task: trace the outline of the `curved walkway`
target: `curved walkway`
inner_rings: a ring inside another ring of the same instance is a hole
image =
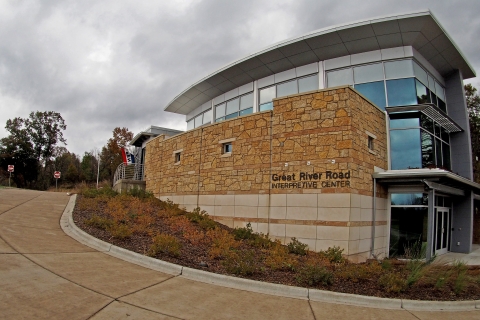
[[[61,216],[70,198],[66,194],[10,189],[0,189],[0,319],[227,319],[384,319],[480,319],[480,310],[456,311],[426,311],[382,308],[381,302],[375,308],[277,296],[223,287],[187,279],[185,275],[171,275],[136,265],[81,244],[64,233],[60,226]]]

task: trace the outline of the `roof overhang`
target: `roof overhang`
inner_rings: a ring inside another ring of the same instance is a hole
[[[391,170],[373,173],[371,177],[375,178],[378,182],[388,185],[396,185],[418,183],[424,184],[432,189],[440,190],[446,193],[456,195],[462,195],[466,190],[470,190],[480,195],[480,184],[474,182],[466,178],[445,170],[436,168],[434,169],[419,169],[397,170]]]
[[[132,145],[138,147],[142,147],[143,142],[144,142],[152,137],[158,136],[158,134],[156,134],[148,132],[140,132],[130,141],[130,145]]]
[[[348,55],[383,49],[406,46],[412,46],[443,76],[447,76],[457,69],[461,71],[464,79],[475,77],[475,72],[451,38],[437,21],[429,10],[415,13],[383,17],[314,31],[305,35],[278,43],[256,53],[231,63],[197,82],[178,95],[163,110],[180,114],[188,114],[197,107],[222,94],[240,86],[270,75],[311,63]]]
[[[403,106],[390,107],[386,107],[387,114],[396,113],[407,112],[412,111],[416,111],[421,112],[428,116],[437,122],[450,133],[455,132],[460,132],[464,130],[457,124],[443,111],[433,104],[428,103],[428,104],[415,105]]]

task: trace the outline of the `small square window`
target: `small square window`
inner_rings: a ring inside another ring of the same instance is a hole
[[[176,154],[175,152],[175,163],[179,163],[181,159],[181,152],[177,152]]]
[[[223,154],[230,153],[232,152],[232,143],[230,142],[226,143],[224,143],[223,146]]]
[[[374,151],[374,138],[370,136],[368,136],[368,148],[370,151]]]

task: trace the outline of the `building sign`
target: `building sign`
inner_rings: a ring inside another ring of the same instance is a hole
[[[271,178],[272,184],[272,189],[307,189],[330,188],[341,188],[350,187],[350,171],[343,172],[343,171],[327,171],[315,173],[303,172],[288,174],[272,174]]]

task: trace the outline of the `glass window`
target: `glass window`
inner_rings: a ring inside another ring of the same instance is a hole
[[[394,106],[413,105],[417,104],[415,83],[414,78],[407,78],[409,79],[390,80],[386,82],[387,89],[388,103],[389,106]]]
[[[391,196],[391,204],[392,206],[397,205],[405,206],[406,205],[428,205],[428,196],[422,193],[392,193]]]
[[[414,72],[415,77],[421,81],[424,85],[428,85],[428,79],[427,72],[422,68],[415,62],[413,62],[413,66]]]
[[[441,139],[448,143],[449,143],[449,134],[442,126],[441,128]]]
[[[436,95],[432,92],[431,93],[431,103],[435,104],[436,106],[437,104],[437,99]]]
[[[442,162],[442,152],[441,147],[442,149],[442,144],[441,140],[437,139],[435,139],[435,148],[436,162],[436,166],[438,167],[442,167],[443,163]]]
[[[236,112],[231,114],[230,114],[226,116],[225,115],[225,120],[231,119],[237,117],[238,117],[238,112]]]
[[[399,60],[401,61],[397,61],[387,62],[385,64],[385,75],[386,79],[396,79],[401,78],[412,77],[414,76],[412,60]]]
[[[225,117],[221,117],[219,118],[218,118],[214,121],[217,122],[221,122],[225,120]]]
[[[332,87],[344,85],[352,85],[353,83],[353,77],[352,70],[353,69],[349,68],[326,73],[328,74],[327,75],[327,81],[328,87]]]
[[[240,110],[243,110],[248,108],[253,107],[253,93],[250,93],[241,97],[240,98]]]
[[[273,110],[273,102],[268,102],[270,103],[266,103],[259,106],[259,109],[260,111]]]
[[[195,128],[196,128],[202,125],[203,123],[203,114],[201,114],[196,117],[195,118]]]
[[[277,97],[280,97],[298,93],[297,80],[295,80],[287,82],[277,85]]]
[[[391,166],[393,170],[417,168],[421,168],[422,164],[421,159],[421,148],[420,129],[410,129],[406,130],[393,130],[390,132],[391,150]]]
[[[422,152],[422,168],[429,168],[434,166],[435,164],[435,159],[433,141],[433,136],[428,133],[422,130],[421,135],[421,140],[422,144],[421,148]]]
[[[227,102],[226,107],[226,114],[228,115],[235,112],[238,112],[239,108],[239,98],[238,98],[231,100]]]
[[[194,119],[192,119],[188,121],[187,124],[187,130],[195,129],[194,128]]]
[[[386,102],[384,82],[382,80],[377,82],[368,83],[360,84],[356,84],[355,89],[357,90],[376,105],[385,111]]]
[[[444,90],[444,89],[436,80],[435,83],[435,92],[438,98],[443,99],[441,100],[445,101]]]
[[[430,97],[430,93],[429,89],[416,79],[415,81],[416,87],[417,103],[420,104],[429,103],[431,102]]]
[[[243,110],[240,111],[240,116],[251,114],[253,111],[253,107]]]
[[[425,129],[431,133],[433,134],[434,132],[434,124],[433,120],[429,117],[423,114],[422,113],[420,117],[421,121],[421,127]]]
[[[318,81],[318,74],[316,74],[311,76],[298,79],[299,93],[311,91],[320,89],[319,88]]]
[[[207,110],[209,111],[204,112],[203,120],[203,124],[211,123],[212,119],[212,109]]]
[[[409,113],[394,114],[390,114],[390,129],[407,128],[416,128],[420,127],[419,117],[420,117],[419,113],[417,112],[407,112]]]
[[[225,116],[225,103],[221,104],[217,106],[216,107],[216,116],[217,118],[221,118],[221,117]]]
[[[430,90],[434,93],[436,93],[435,86],[435,80],[430,75],[429,73],[428,76],[428,86]]]
[[[377,81],[385,79],[384,78],[384,76],[383,67],[381,63],[376,63],[378,64],[367,65],[353,68],[354,75],[354,79],[355,83],[361,83]]]
[[[404,256],[407,248],[422,247],[422,243],[427,242],[428,218],[428,207],[391,207],[391,214],[390,244],[389,251],[390,257],[400,256]]]
[[[447,112],[446,107],[446,106],[445,102],[440,99],[437,100],[437,105],[440,109],[446,113]]]
[[[271,102],[275,97],[276,99],[276,87],[274,86],[260,90],[260,99],[259,103],[261,104]]]
[[[231,153],[233,149],[232,147],[232,143],[230,142],[228,143],[224,143],[223,146],[223,153]]]
[[[443,168],[449,170],[451,169],[450,154],[450,148],[448,144],[444,143],[442,145],[442,152]]]

